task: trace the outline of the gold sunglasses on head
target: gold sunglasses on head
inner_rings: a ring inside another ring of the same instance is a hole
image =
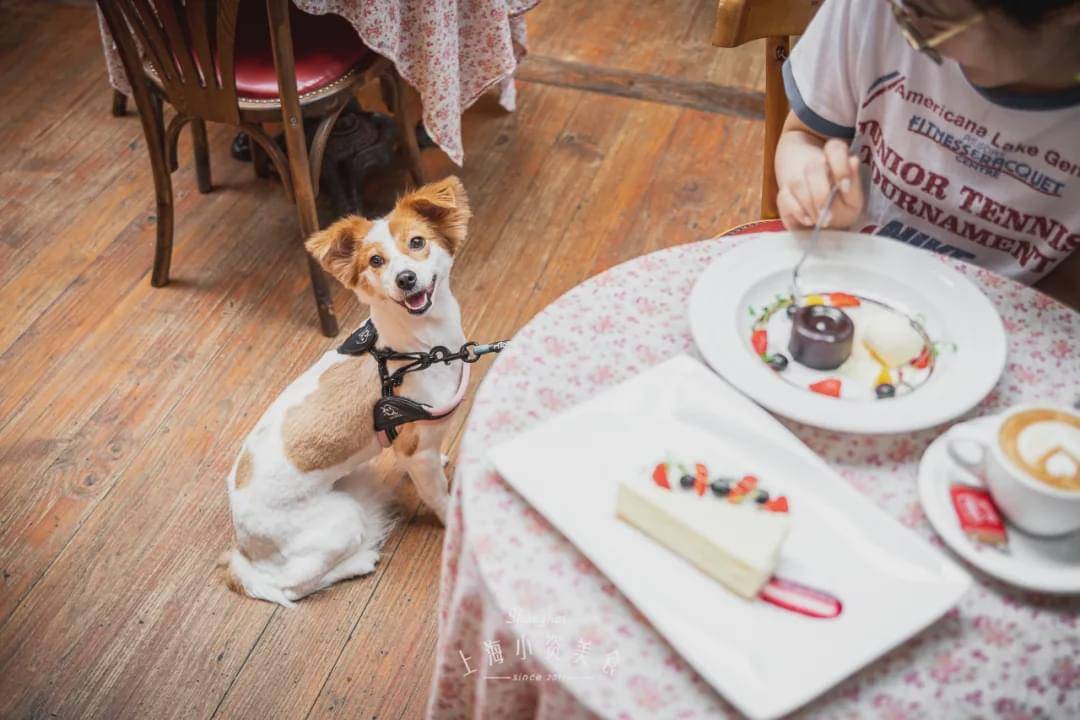
[[[903,36],[911,48],[926,55],[937,64],[942,64],[943,58],[937,47],[948,40],[963,32],[982,20],[984,16],[982,12],[978,12],[963,20],[949,21],[933,18],[916,7],[909,7],[900,0],[886,0],[890,6],[891,10]],[[920,20],[936,20],[942,24],[950,26],[927,38],[916,24]]]

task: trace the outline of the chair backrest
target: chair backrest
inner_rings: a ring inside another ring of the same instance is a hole
[[[719,0],[713,35],[713,44],[720,47],[735,47],[754,40],[770,37],[787,37],[801,34],[824,0]]]
[[[140,81],[144,60],[149,64],[168,100],[182,114],[235,125],[240,121],[234,71],[235,37],[240,0],[98,0],[98,5],[106,21],[132,84]]]
[[[776,203],[777,187],[774,163],[776,148],[788,109],[781,70],[789,52],[790,36],[802,34],[823,0],[719,0],[713,35],[713,45],[730,48],[759,39],[765,39],[765,131],[762,174],[762,218],[778,218]]]

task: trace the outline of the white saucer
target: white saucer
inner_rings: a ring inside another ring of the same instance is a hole
[[[705,361],[731,384],[769,410],[810,425],[851,433],[901,433],[940,425],[969,411],[995,386],[1005,366],[1007,346],[1003,325],[993,305],[972,282],[939,256],[888,238],[826,230],[799,275],[802,293],[850,293],[886,305],[920,322],[932,342],[945,349],[937,355],[931,376],[911,393],[882,400],[829,397],[793,383],[770,368],[751,347],[755,308],[759,309],[790,293],[791,270],[802,255],[804,233],[765,233],[747,236],[741,244],[718,257],[700,276],[689,301],[689,320],[694,339]]]
[[[951,430],[932,442],[922,457],[918,477],[920,497],[924,511],[936,532],[951,549],[974,566],[1006,583],[1030,590],[1058,594],[1080,594],[1080,531],[1057,539],[1032,537],[1007,523],[1008,553],[974,543],[961,530],[950,498],[949,487],[952,482],[976,483],[977,479],[960,467],[948,455],[946,447]],[[967,426],[976,432],[988,432],[995,418],[986,417],[955,426]]]

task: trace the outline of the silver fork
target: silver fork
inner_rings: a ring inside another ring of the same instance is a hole
[[[808,256],[817,249],[817,244],[820,233],[830,216],[831,208],[839,190],[839,184],[833,184],[826,198],[825,203],[816,221],[805,251],[793,270],[791,285],[791,291],[794,302],[797,306],[801,295],[798,286],[799,273]]]

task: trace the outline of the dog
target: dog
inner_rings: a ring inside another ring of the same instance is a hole
[[[332,349],[289,385],[265,412],[245,440],[226,482],[237,543],[221,557],[227,587],[239,593],[287,606],[338,581],[372,572],[390,525],[384,506],[370,481],[369,462],[383,450],[373,424],[373,412],[382,390],[377,363],[369,354],[347,355]],[[355,215],[339,220],[307,240],[304,246],[323,268],[370,306],[370,319],[378,332],[378,346],[402,352],[427,351],[436,346],[457,349],[465,343],[459,304],[451,292],[449,280],[454,257],[464,242],[471,213],[466,192],[458,178],[450,177],[405,194],[386,217],[373,221]],[[404,424],[391,446],[396,460],[408,473],[422,499],[444,523],[449,500],[441,445],[449,420]],[[434,407],[447,404],[467,382],[463,363],[437,363],[422,371],[409,373],[394,394]],[[405,363],[388,362],[390,372]]]

